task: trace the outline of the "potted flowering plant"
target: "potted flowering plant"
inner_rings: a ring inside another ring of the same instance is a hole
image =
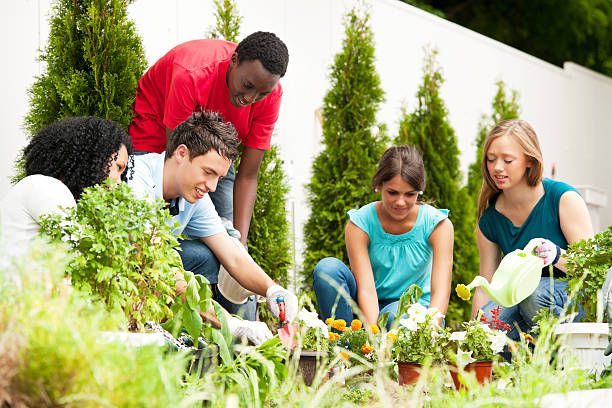
[[[429,309],[418,303],[413,303],[407,310],[407,318],[399,319],[399,329],[391,331],[389,335],[393,341],[392,350],[393,359],[398,365],[398,379],[400,385],[415,383],[418,379],[420,371],[423,365],[434,365],[444,363],[447,359],[450,336],[450,329],[439,327],[438,322],[443,315],[436,309]]]
[[[329,319],[325,322],[330,327],[341,333],[339,334],[330,330],[328,338],[333,345],[339,347],[339,353],[343,363],[346,366],[352,366],[356,364],[361,364],[365,362],[373,362],[377,360],[377,351],[380,350],[382,345],[379,326],[373,325],[365,327],[359,319],[354,319],[348,327],[343,319],[336,320]]]
[[[305,384],[309,386],[313,383],[320,361],[327,357],[331,350],[327,325],[319,319],[317,313],[303,309],[298,312],[296,322],[300,328],[296,335],[298,347],[293,349],[293,353],[299,358],[298,363],[298,369],[301,374]]]
[[[504,346],[507,342],[507,337],[505,331],[510,330],[510,326],[504,322],[498,319],[500,311],[500,306],[492,311],[493,320],[489,321],[483,316],[476,320],[462,323],[463,331],[453,332],[450,337],[451,345],[455,355],[451,360],[455,363],[450,365],[450,370],[456,389],[461,386],[458,377],[459,370],[463,369],[467,372],[475,372],[478,383],[483,383],[491,379],[493,359],[498,353],[502,351]]]

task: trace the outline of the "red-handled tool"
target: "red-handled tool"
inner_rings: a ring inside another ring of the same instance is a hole
[[[285,323],[286,312],[285,303],[283,296],[278,295],[276,299],[277,304],[279,309],[279,317],[281,321],[281,328],[278,329],[278,334],[282,344],[286,347],[293,349],[297,345],[297,341],[296,334],[300,331],[299,325],[295,324],[291,325]]]

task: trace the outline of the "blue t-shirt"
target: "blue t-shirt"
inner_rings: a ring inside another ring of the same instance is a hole
[[[542,182],[544,189],[544,193],[525,221],[520,227],[514,226],[510,220],[495,209],[495,204],[498,196],[491,199],[488,207],[483,213],[478,223],[480,230],[487,239],[499,246],[504,255],[518,249],[523,249],[532,238],[544,238],[550,240],[563,249],[567,249],[568,243],[561,229],[559,214],[559,203],[562,195],[569,191],[577,191],[576,189],[565,183],[545,178]],[[562,277],[566,274],[555,267],[553,271],[555,277]],[[542,276],[550,276],[548,266],[542,269]]]
[[[429,242],[429,236],[439,222],[448,217],[448,210],[440,210],[426,204],[419,205],[419,210],[415,224],[411,230],[406,233],[398,235],[389,234],[384,231],[376,212],[375,202],[366,205],[357,210],[350,210],[347,214],[352,222],[369,236],[368,251],[376,288],[378,300],[386,303],[398,300],[403,292],[412,284],[416,284],[424,290],[420,302],[428,307],[430,300],[433,250]]]
[[[208,237],[225,231],[220,219],[209,196],[205,194],[203,198],[191,204],[179,196],[178,207],[179,213],[170,220],[168,224],[173,225],[178,222],[179,226],[173,229],[173,233],[180,235],[183,231],[188,238],[193,239]],[[165,158],[165,152],[134,156],[134,171],[132,179],[128,180],[128,184],[135,196],[140,199],[163,199],[163,173]]]

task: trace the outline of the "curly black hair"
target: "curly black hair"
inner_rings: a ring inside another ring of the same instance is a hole
[[[133,170],[132,142],[122,127],[108,119],[93,117],[72,117],[50,124],[34,135],[24,150],[25,167],[26,175],[41,174],[59,179],[69,188],[75,199],[79,199],[84,188],[101,183],[108,178],[112,161],[116,159],[122,144],[126,147],[129,157],[127,169],[121,177],[125,182],[128,171],[131,177]]]
[[[258,31],[249,35],[239,43],[235,51],[238,59],[238,63],[245,61],[259,60],[265,69],[275,75],[284,76],[288,65],[289,56],[287,47],[274,33]]]
[[[165,157],[166,160],[172,157],[176,149],[179,145],[184,144],[189,150],[191,160],[200,155],[206,154],[211,150],[217,151],[220,155],[233,161],[237,158],[239,141],[234,126],[228,122],[224,123],[222,117],[216,112],[202,110],[193,112],[191,116],[177,126],[172,133]]]

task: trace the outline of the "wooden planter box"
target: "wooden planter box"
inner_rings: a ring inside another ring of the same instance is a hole
[[[560,350],[559,361],[564,366],[569,359],[576,359],[580,368],[588,370],[592,373],[599,375],[603,369],[610,365],[612,356],[605,357],[603,353],[609,344],[608,337],[608,323],[566,323],[557,325],[554,332],[559,338],[561,343],[564,347]]]

